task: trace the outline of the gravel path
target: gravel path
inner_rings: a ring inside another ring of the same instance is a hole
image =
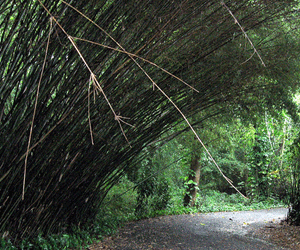
[[[146,249],[184,250],[205,249],[263,249],[283,249],[254,237],[253,232],[257,229],[268,226],[272,227],[272,224],[276,223],[285,218],[288,210],[284,208],[278,208],[276,209],[251,211],[231,212],[221,212],[217,213],[182,215],[166,216],[133,222],[129,223],[124,227],[120,229],[118,234],[105,240],[99,244],[92,247],[89,249],[115,249],[123,250]]]

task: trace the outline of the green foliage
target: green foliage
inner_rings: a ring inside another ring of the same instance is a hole
[[[293,177],[292,181],[293,181],[291,190],[290,191],[289,195],[291,207],[288,214],[288,221],[295,225],[300,225],[300,138],[299,133],[293,144],[291,145],[290,150],[291,155],[290,156],[291,165],[293,166],[292,171]]]
[[[256,200],[258,199],[246,199],[238,194],[232,194],[222,193],[218,191],[210,190],[200,190],[198,197],[196,201],[196,205],[193,207],[185,207],[181,204],[172,204],[165,212],[165,214],[174,214],[197,213],[217,212],[224,211],[240,211],[262,209],[266,209],[276,207],[282,207],[287,205],[275,199],[270,198],[266,199]]]
[[[198,130],[200,136],[206,145],[216,161],[226,176],[233,181],[236,185],[244,181],[247,174],[247,170],[249,157],[249,150],[251,149],[252,141],[251,134],[252,136],[252,128],[244,126],[238,118],[229,118],[230,115],[226,116],[217,116],[212,119],[202,122],[202,128]],[[201,176],[200,179],[200,188],[211,188],[230,193],[234,192],[226,180],[222,177],[210,158],[207,154],[202,153],[200,159]],[[192,154],[194,152],[195,146],[191,147],[188,140],[186,144],[185,140],[179,139],[180,142],[189,149]],[[201,146],[197,144],[198,150],[200,152]],[[241,189],[244,191],[245,187]]]
[[[1,238],[0,245],[1,249],[6,250],[20,249],[24,250],[33,249],[54,250],[61,249],[78,249],[82,250],[88,248],[88,246],[98,241],[103,237],[107,235],[110,235],[115,232],[118,227],[130,217],[126,205],[122,204],[122,208],[117,204],[115,204],[118,200],[113,200],[115,201],[111,202],[112,206],[105,207],[105,210],[101,210],[92,224],[89,228],[73,227],[71,232],[62,232],[59,234],[52,234],[45,236],[39,235],[35,237],[29,239],[23,239],[16,247],[8,238],[8,240]]]
[[[1,238],[0,241],[0,245],[1,249],[6,250],[12,250],[19,249],[13,245],[10,240],[6,240],[3,238]]]
[[[275,199],[288,203],[288,191],[292,181],[291,168],[289,159],[287,149],[293,140],[296,127],[292,120],[285,111],[278,111],[276,115],[272,116],[266,111],[261,118],[255,114],[256,126],[253,126],[250,118],[246,121],[236,118],[230,120],[223,116],[221,119],[217,116],[210,120],[206,120],[201,123],[201,128],[198,132],[205,144],[208,145],[209,150],[224,173],[233,183],[241,191],[252,199],[261,200]],[[177,170],[181,168],[183,172],[175,178],[182,181],[177,187],[171,186],[175,196],[186,194],[186,190],[188,186],[189,167],[191,159],[191,155],[195,150],[202,151],[194,143],[193,137],[189,132],[184,134],[167,144],[169,148],[185,148],[185,152],[190,152],[187,154],[178,154],[178,158],[184,157],[180,160],[181,166],[175,165],[169,169]],[[200,162],[201,168],[200,189],[211,189],[232,194],[236,192],[220,174],[210,159],[206,154],[202,154]],[[166,147],[161,152],[161,154],[170,155],[174,153]],[[178,190],[176,194],[174,188]]]
[[[253,144],[253,149],[250,154],[251,163],[248,168],[249,172],[247,183],[249,195],[256,196],[275,197],[287,201],[287,191],[291,182],[289,155],[287,149],[292,142],[294,137],[295,126],[290,118],[283,112],[279,112],[276,117],[271,117],[268,113],[258,121],[260,121],[259,126],[256,126],[255,140]]]
[[[264,134],[262,137],[258,134],[255,138],[255,142],[253,146],[252,156],[252,160],[250,170],[249,177],[247,181],[248,182],[250,187],[251,195],[255,195],[268,197],[269,195],[268,190],[269,192],[269,187],[268,187],[270,183],[269,180],[267,173],[269,168],[269,162],[267,162],[271,159],[268,157],[268,153],[266,145],[267,141],[267,139]]]
[[[54,250],[59,249],[84,249],[94,242],[98,240],[98,236],[93,235],[89,232],[85,231],[78,231],[77,233],[70,234],[50,235],[46,236],[48,237],[43,237],[39,234],[36,238],[28,239],[24,239],[17,247],[10,243],[2,239],[1,244],[1,249],[5,250],[16,249],[20,249],[24,250],[33,249]]]
[[[131,177],[140,174],[134,181],[144,180],[152,169],[136,171],[144,156],[140,151],[156,140],[183,117],[170,103],[170,99],[187,117],[202,113],[201,120],[221,112],[226,108],[259,105],[288,105],[290,91],[294,90],[299,65],[294,61],[298,56],[297,40],[286,33],[281,19],[289,17],[290,5],[285,1],[270,1],[267,9],[264,4],[249,4],[248,0],[237,1],[228,7],[238,18],[256,44],[256,49],[264,54],[264,60],[268,67],[263,67],[239,28],[219,0],[209,1],[192,0],[182,4],[177,1],[140,1],[138,5],[133,1],[71,1],[75,8],[89,16],[93,23],[62,2],[57,0],[37,1],[17,1],[3,0],[0,4],[0,76],[0,233],[9,232],[10,238],[21,243],[23,237],[56,234],[59,240],[67,245],[76,240],[61,231],[72,231],[73,226],[87,227],[93,223],[108,191],[126,174]],[[183,184],[177,176],[187,168],[183,167],[160,179],[152,178],[137,190],[139,204],[146,209],[153,207],[162,208],[168,204],[170,187],[177,182],[179,190]],[[198,92],[180,82],[161,68],[168,70],[193,86]],[[157,205],[151,205],[156,194],[167,194]],[[44,238],[38,238],[38,244],[44,244]],[[126,52],[136,53],[139,57],[123,52],[123,47]],[[215,184],[219,178],[213,173]],[[142,58],[147,58],[152,64]]]
[[[135,187],[134,183],[132,182],[125,176],[111,189],[103,202],[103,206],[104,208],[100,210],[105,214],[113,215],[113,217],[118,218],[123,221],[124,220],[126,221],[135,218],[134,212],[135,210],[137,193]]]
[[[135,212],[136,216],[140,218],[146,217],[150,214],[156,211],[165,209],[168,205],[170,198],[169,182],[163,174],[158,174],[160,166],[157,163],[157,156],[155,159],[152,154],[150,154],[151,158],[147,158],[143,161],[140,164],[137,171],[134,176],[131,180],[136,184],[137,199],[136,203]]]
[[[287,192],[291,183],[290,167],[287,150],[293,139],[294,135],[294,125],[292,121],[285,112],[279,112],[275,117],[266,112],[259,120],[257,115],[256,129],[249,121],[245,122],[238,118],[235,118],[230,120],[223,117],[221,119],[217,116],[210,120],[203,121],[199,130],[200,136],[209,149],[211,153],[224,173],[233,183],[242,192],[253,199],[278,199],[287,202],[288,196]],[[172,195],[179,196],[185,195],[188,185],[189,167],[191,159],[191,154],[196,150],[201,151],[194,142],[192,134],[188,132],[173,140],[161,147],[159,153],[153,155],[154,158],[159,156],[163,160],[157,162],[158,166],[164,166],[164,162],[169,156],[173,156],[175,147],[181,149],[176,157],[180,158],[180,165],[169,166],[167,169],[173,171],[173,179],[181,181],[174,183],[170,182],[170,187],[172,191]],[[199,185],[200,189],[211,189],[232,194],[236,192],[220,174],[206,154],[202,154],[200,162],[201,170],[200,184]],[[161,172],[167,171],[162,168]]]
[[[272,198],[259,200],[255,199],[244,199],[241,195],[237,194],[233,194],[229,195],[229,194],[210,190],[212,191],[204,191],[199,197],[197,201],[198,207],[198,212],[207,212],[230,211],[240,211],[247,210],[264,209],[274,207],[284,206],[284,204]]]

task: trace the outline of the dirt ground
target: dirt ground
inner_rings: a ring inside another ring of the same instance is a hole
[[[266,226],[256,231],[254,236],[255,236],[262,239],[282,247],[285,248],[295,250],[300,249],[300,227],[298,226],[293,226],[289,225],[285,222],[280,222],[282,223],[277,223],[273,225]]]

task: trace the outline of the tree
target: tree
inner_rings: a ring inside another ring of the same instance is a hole
[[[241,120],[237,115],[233,117],[223,114],[201,122],[201,126],[195,126],[198,133],[222,170],[225,174],[241,192],[251,198],[265,199],[272,198],[286,201],[287,195],[291,181],[290,170],[287,149],[293,140],[294,128],[293,120],[283,111],[274,112],[273,118],[266,110],[262,118],[258,113],[252,114],[256,121],[256,127],[252,123],[251,115],[250,113],[247,120]],[[195,142],[193,135],[190,131],[179,136],[171,143],[179,148],[184,148],[189,154],[185,156],[185,161],[182,167],[185,177],[184,181],[186,185],[187,191],[184,200],[184,205],[193,205],[196,195],[196,191],[200,188],[200,197],[202,190],[208,189],[215,189],[222,192],[226,192],[230,194],[236,192],[222,176],[210,159],[203,151],[200,145]],[[178,159],[185,153],[178,153]],[[170,151],[166,151],[164,155],[169,155]],[[199,181],[199,174],[201,170],[201,176]],[[197,158],[195,162],[195,154]],[[194,174],[198,171],[197,175]]]
[[[287,218],[290,223],[296,225],[300,225],[300,204],[299,200],[300,194],[300,177],[299,172],[300,174],[299,167],[299,151],[300,153],[299,147],[300,149],[299,134],[290,148],[291,156],[291,163],[293,164],[293,168],[292,173],[293,174],[292,179],[292,187],[290,193],[290,201],[291,207],[289,210]]]
[[[251,153],[251,164],[249,168],[249,173],[248,184],[251,188],[249,193],[254,196],[258,196],[269,197],[271,196],[283,199],[287,193],[289,180],[288,167],[289,166],[287,154],[287,150],[292,142],[294,137],[294,123],[288,115],[283,111],[277,113],[276,117],[272,117],[267,112],[261,117],[256,119],[253,149]]]
[[[187,181],[187,188],[186,193],[184,197],[184,206],[194,206],[196,202],[197,192],[201,174],[201,169],[200,164],[199,162],[200,158],[197,154],[193,154],[192,152],[192,158],[190,164],[190,172]]]
[[[141,160],[135,157],[141,150],[160,136],[182,118],[179,108],[187,117],[219,104],[230,105],[234,103],[245,104],[249,96],[269,100],[266,96],[275,90],[276,104],[295,87],[294,81],[298,68],[293,60],[298,54],[296,41],[288,38],[282,27],[282,17],[287,17],[295,1],[275,1],[271,3],[246,1],[231,2],[209,1],[158,1],[154,4],[148,1],[141,1],[137,6],[136,1],[71,1],[72,6],[64,1],[12,1],[5,0],[0,3],[0,46],[1,82],[0,93],[0,232],[8,232],[16,240],[26,236],[59,231],[60,227],[86,224],[94,218],[107,192],[126,172],[135,170],[134,165]],[[255,50],[244,36],[246,31],[255,44]],[[258,54],[264,54],[263,62],[269,67],[263,66]],[[236,25],[238,19],[243,29]],[[268,78],[266,82],[256,80]],[[179,78],[191,85],[185,85]]]

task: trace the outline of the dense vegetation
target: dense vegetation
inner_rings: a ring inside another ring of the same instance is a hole
[[[69,242],[69,232],[76,233],[81,227],[81,234],[88,238],[85,230],[93,227],[95,236],[104,233],[106,212],[116,211],[117,200],[122,198],[116,192],[116,187],[124,191],[132,187],[127,194],[131,199],[126,212],[137,218],[162,213],[174,213],[180,211],[213,211],[238,208],[216,208],[208,198],[216,194],[215,200],[226,195],[218,192],[231,193],[230,200],[241,207],[255,208],[260,201],[281,201],[291,192],[296,207],[299,192],[298,160],[299,146],[296,139],[297,107],[292,98],[298,89],[299,55],[298,35],[294,28],[297,23],[297,1],[198,1],[138,1],[69,1],[11,1],[5,0],[0,3],[0,68],[1,74],[0,97],[0,230],[4,240],[28,247],[21,239],[28,238],[43,244],[44,237],[54,234],[52,241]],[[224,173],[249,200],[242,200],[221,176],[209,154],[197,139],[198,134]],[[199,178],[194,179],[194,172],[198,172]],[[293,160],[295,165],[288,164]]]

